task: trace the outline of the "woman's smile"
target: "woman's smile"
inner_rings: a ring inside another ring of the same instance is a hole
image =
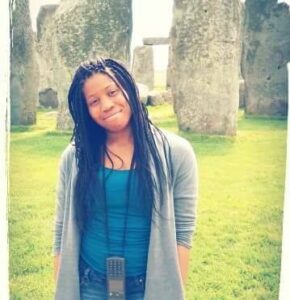
[[[106,120],[110,119],[118,114],[122,112],[122,110],[121,110],[114,112],[108,115],[103,117],[103,120]]]

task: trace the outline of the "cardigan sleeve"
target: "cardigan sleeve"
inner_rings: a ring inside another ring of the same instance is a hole
[[[58,180],[56,188],[56,197],[55,214],[53,235],[54,235],[52,254],[57,256],[60,252],[62,237],[63,222],[64,214],[65,199],[66,191],[67,174],[68,170],[67,166],[68,162],[68,153],[67,148],[62,154],[60,159],[59,166],[58,176]]]
[[[182,147],[178,146],[178,153],[175,154],[179,162],[176,169],[174,184],[173,188],[174,204],[175,216],[176,236],[177,244],[191,249],[192,243],[192,238],[196,223],[196,208],[197,204],[198,182],[198,176],[196,156],[189,142],[183,139],[182,143]]]

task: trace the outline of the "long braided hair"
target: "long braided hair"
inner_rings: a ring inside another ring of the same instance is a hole
[[[166,184],[170,184],[172,177],[172,168],[170,150],[167,140],[162,131],[152,124],[148,116],[148,112],[144,104],[140,101],[138,89],[134,80],[131,75],[123,65],[115,60],[98,58],[96,61],[89,61],[81,63],[76,71],[71,84],[68,95],[68,103],[70,112],[74,122],[74,127],[71,139],[74,143],[76,151],[75,153],[78,170],[75,188],[75,194],[76,218],[80,229],[82,230],[88,218],[94,210],[95,205],[95,201],[101,201],[103,197],[103,184],[97,176],[94,176],[96,170],[100,170],[104,161],[104,155],[109,155],[106,151],[106,133],[105,129],[98,125],[91,117],[88,110],[83,91],[84,83],[88,78],[97,73],[105,74],[111,78],[121,90],[131,109],[132,113],[130,124],[132,130],[134,145],[134,151],[131,166],[131,170],[134,166],[138,174],[140,195],[144,195],[144,199],[146,200],[145,207],[149,208],[150,214],[153,208],[159,213],[157,207],[161,207],[165,198],[165,188]],[[98,197],[87,197],[87,193],[93,180],[96,186]],[[157,140],[162,142],[162,147],[166,163],[163,162],[160,151],[156,143]],[[159,206],[156,203],[160,200]]]

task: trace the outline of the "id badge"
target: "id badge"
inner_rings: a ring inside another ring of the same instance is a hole
[[[107,271],[107,283],[108,299],[111,300],[125,300],[125,258],[121,257],[113,256],[115,257],[108,257],[106,261]]]

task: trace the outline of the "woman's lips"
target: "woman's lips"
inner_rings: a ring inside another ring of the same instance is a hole
[[[122,110],[115,112],[103,118],[103,120],[109,119],[110,118],[121,112]]]

